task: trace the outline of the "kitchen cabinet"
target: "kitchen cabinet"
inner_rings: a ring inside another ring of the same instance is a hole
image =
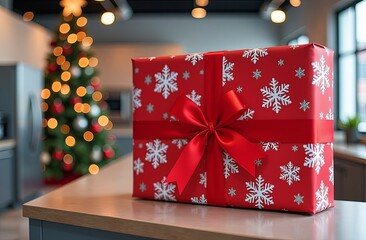
[[[14,180],[13,176],[14,166],[14,151],[13,149],[9,149],[1,150],[0,148],[0,208],[4,208],[12,204],[14,200],[14,195],[13,191],[14,187]]]

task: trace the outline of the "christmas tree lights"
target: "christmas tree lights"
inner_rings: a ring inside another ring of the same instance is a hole
[[[93,54],[92,50],[93,38],[87,35],[85,27],[87,23],[87,18],[80,16],[79,12],[75,6],[71,6],[64,12],[62,22],[56,30],[56,36],[51,45],[52,49],[48,57],[48,62],[45,73],[45,87],[40,94],[43,100],[42,107],[44,114],[43,124],[44,132],[44,150],[41,158],[44,168],[44,176],[46,180],[59,180],[70,174],[82,175],[87,173],[97,174],[100,168],[115,158],[116,154],[115,138],[108,131],[114,126],[108,117],[108,108],[100,88],[100,80],[97,74],[98,59]],[[65,5],[69,1],[63,1]]]

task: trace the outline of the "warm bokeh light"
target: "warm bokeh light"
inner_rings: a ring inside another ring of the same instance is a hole
[[[284,11],[277,9],[279,10],[274,10],[271,14],[271,21],[275,23],[283,23],[286,19],[286,15]]]
[[[59,30],[61,33],[65,34],[69,32],[70,30],[70,25],[68,23],[64,23],[60,25]]]
[[[80,97],[82,97],[86,95],[87,91],[85,87],[83,86],[81,86],[76,89],[76,94]]]
[[[102,98],[103,97],[101,92],[99,91],[95,91],[92,95],[92,99],[97,102],[99,102]]]
[[[76,42],[78,39],[76,34],[74,33],[73,33],[69,35],[67,39],[68,43],[72,44]]]
[[[48,109],[48,104],[46,102],[42,102],[41,105],[42,112],[46,112]]]
[[[78,62],[79,66],[82,68],[84,68],[88,66],[89,65],[89,61],[87,57],[81,57]]]
[[[192,9],[191,13],[192,17],[199,19],[204,18],[206,17],[207,13],[205,9],[203,8],[197,7],[193,9]]]
[[[104,127],[106,130],[111,130],[113,128],[113,124],[112,121],[107,122],[109,123]]]
[[[89,173],[93,175],[94,175],[98,174],[99,170],[99,167],[95,164],[91,164],[89,167]]]
[[[32,21],[34,17],[34,13],[30,11],[26,12],[23,14],[23,20],[29,22],[27,21]]]
[[[110,25],[114,23],[115,19],[115,17],[114,13],[110,12],[106,12],[102,14],[101,19],[102,24],[106,25]]]
[[[78,27],[84,27],[87,23],[87,18],[85,17],[82,17],[78,18],[76,23]]]
[[[91,57],[89,60],[89,66],[92,67],[96,67],[98,64],[98,59],[95,57]]]
[[[53,82],[51,87],[53,92],[59,92],[61,89],[61,83],[58,81],[54,81],[56,82]]]
[[[48,99],[49,98],[51,93],[49,89],[45,88],[46,89],[42,89],[41,94],[41,98],[44,99]]]
[[[63,52],[63,48],[59,46],[58,46],[54,48],[53,53],[56,57],[60,56]]]
[[[76,103],[74,106],[74,111],[78,113],[81,113],[82,112],[83,104],[81,103]]]
[[[66,164],[72,164],[73,163],[73,159],[72,155],[68,154],[65,154],[63,158],[63,162]]]
[[[86,131],[83,135],[84,140],[88,142],[91,142],[94,138],[94,134],[90,131]]]
[[[68,136],[67,138],[66,136],[65,143],[66,145],[70,147],[71,147],[75,146],[76,142],[74,137],[72,136]]]
[[[210,0],[195,0],[196,5],[202,7],[206,7],[208,5],[209,1]]]
[[[91,108],[89,104],[88,103],[84,103],[82,108],[82,112],[86,114],[90,112],[90,108]]]
[[[92,37],[86,36],[88,37],[85,37],[82,41],[82,45],[85,47],[90,47],[92,45],[93,41]]]
[[[65,71],[69,70],[70,66],[70,62],[69,61],[65,61],[61,66],[61,69]]]
[[[61,126],[61,133],[65,134],[65,135],[69,133],[70,131],[70,127],[68,125],[64,124]]]
[[[47,119],[43,118],[42,123],[42,127],[44,128],[48,126],[48,122]]]
[[[54,118],[50,118],[47,122],[47,126],[52,129],[55,129],[57,127],[58,123],[58,121]]]
[[[71,77],[71,73],[68,71],[63,71],[61,75],[61,79],[64,81],[69,81]]]
[[[99,125],[103,126],[103,127],[107,125],[109,121],[108,117],[104,115],[101,115],[98,119],[98,121]]]
[[[63,84],[61,89],[61,93],[64,95],[66,95],[70,93],[70,86],[67,84]]]
[[[82,12],[82,10],[81,8],[86,5],[86,0],[61,0],[60,2],[60,6],[63,7],[64,7],[63,12],[63,16],[66,16],[64,17],[71,15],[71,14],[75,16],[80,16]]]
[[[77,33],[77,39],[80,43],[86,36],[86,33],[82,31],[81,31]]]
[[[290,0],[290,4],[294,7],[299,7],[301,4],[301,0]]]
[[[62,65],[66,60],[65,56],[61,55],[56,58],[56,62],[58,65]]]

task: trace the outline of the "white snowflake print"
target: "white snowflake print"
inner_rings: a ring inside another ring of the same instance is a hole
[[[324,161],[324,155],[323,157],[324,149],[324,144],[321,144],[317,143],[315,144],[311,144],[303,145],[305,152],[305,153],[307,156],[305,157],[304,166],[306,166],[310,168],[315,168],[316,173],[319,174],[320,168],[325,164]]]
[[[322,55],[319,62],[312,62],[312,64],[314,72],[312,84],[318,86],[322,92],[323,96],[325,91],[325,90],[330,87],[329,79],[329,75],[330,67],[327,65],[326,65],[324,56]]]
[[[280,167],[281,172],[280,179],[286,181],[287,181],[288,185],[290,185],[294,182],[296,181],[300,181],[300,176],[298,175],[300,170],[300,167],[296,166],[293,165],[291,161],[286,165]]]
[[[185,61],[189,61],[192,63],[193,67],[198,61],[203,60],[204,56],[203,58],[203,53],[192,53],[194,54],[190,54],[186,55],[185,60]]]
[[[321,181],[320,187],[317,191],[315,197],[316,195],[316,211],[320,211],[324,210],[329,207],[328,194],[328,187],[324,185],[324,183],[325,182]]]
[[[135,171],[136,175],[140,175],[139,174],[144,172],[143,170],[144,164],[141,160],[140,158],[136,158],[138,159],[134,160],[133,165],[133,170]]]
[[[237,94],[238,93],[241,93],[243,90],[244,89],[240,86],[239,85],[236,89]]]
[[[229,81],[230,81],[234,80],[233,73],[232,73],[234,65],[234,63],[228,62],[224,55],[223,59],[222,70],[223,77],[222,75],[222,86],[223,86]]]
[[[319,113],[319,117],[321,120],[324,119],[324,114],[325,113],[321,112]]]
[[[253,73],[253,79],[254,77],[257,81],[261,76],[261,70],[260,72],[257,68]]]
[[[189,79],[190,75],[191,74],[187,71],[183,72],[183,77],[185,80]]]
[[[155,190],[154,195],[154,199],[158,200],[171,201],[176,201],[175,194],[176,185],[171,183],[167,183],[165,182],[166,178],[165,175],[161,181],[162,182],[157,182],[153,184]]]
[[[197,94],[195,90],[191,90],[193,91],[191,93],[186,95],[187,99],[188,98],[198,106],[201,106],[200,99],[201,101],[201,95]]]
[[[200,75],[204,75],[204,70],[202,70],[204,69],[200,70]]]
[[[163,114],[163,119],[166,120],[169,118],[169,114],[166,112],[164,113]]]
[[[207,172],[202,172],[204,173],[200,173],[200,179],[199,184],[203,185],[205,189],[206,187],[207,189]]]
[[[150,103],[147,105],[146,106],[146,111],[151,114],[154,110],[154,105]]]
[[[175,92],[178,91],[177,81],[176,83],[178,73],[174,72],[170,72],[168,65],[165,65],[162,71],[163,72],[156,73],[155,76],[154,74],[156,83],[155,87],[154,92],[162,93],[163,97],[167,99],[171,92]]]
[[[257,159],[256,161],[255,159],[255,165],[258,166],[262,165],[262,160],[261,159]]]
[[[248,110],[247,108],[244,112],[237,120],[244,120],[253,119],[253,116],[255,112],[254,110],[248,108]]]
[[[147,86],[148,85],[152,82],[150,74],[149,76],[148,74],[145,78],[144,82]]]
[[[301,203],[305,203],[304,202],[303,200],[304,196],[301,196],[299,192],[297,195],[294,195],[294,202],[298,204],[299,206]]]
[[[279,146],[279,142],[261,142],[262,144],[262,149],[266,152],[272,149],[273,150],[278,151]]]
[[[147,58],[151,61],[152,61],[157,58],[153,56],[154,57],[151,57]]]
[[[178,149],[181,149],[184,145],[188,144],[188,140],[186,139],[174,139],[171,141],[173,142],[171,143],[176,145]]]
[[[166,153],[168,148],[168,145],[165,144],[160,141],[162,140],[156,139],[152,142],[150,142],[146,143],[147,151],[146,155],[145,160],[152,163],[152,167],[153,166],[155,170],[160,164],[167,163]]]
[[[331,107],[325,117],[327,120],[334,120],[334,113],[333,115],[332,110]]]
[[[282,84],[278,87],[278,82],[273,78],[270,84],[270,87],[266,86],[260,89],[264,98],[263,99],[262,107],[266,108],[270,108],[271,107],[274,112],[278,114],[282,108],[281,105],[288,105],[292,103],[289,96],[285,94],[289,92],[289,84]]]
[[[207,200],[205,196],[204,195],[203,193],[200,197],[191,197],[191,201],[192,203],[201,204],[207,204]]]
[[[245,182],[247,190],[251,193],[247,193],[246,196],[245,201],[251,203],[255,203],[255,206],[260,209],[264,208],[264,205],[270,205],[274,204],[273,197],[269,194],[273,193],[274,185],[273,185],[269,183],[264,183],[264,180],[260,174],[257,179],[256,177],[256,182]]]
[[[298,45],[295,44],[288,46],[294,50],[298,47],[300,46]]]
[[[142,106],[141,101],[141,92],[142,90],[138,88],[135,88],[133,85],[133,92],[132,90],[133,94],[132,101],[133,111],[137,110],[136,109],[141,107]]]
[[[139,72],[139,68],[135,68],[134,71],[137,75]]]
[[[138,148],[142,149],[143,148],[143,144],[141,143],[139,143],[138,146]]]
[[[230,195],[232,197],[236,195],[236,188],[235,190],[232,186],[229,190],[228,188],[228,195]]]
[[[332,166],[329,167],[329,181],[332,182],[333,186],[334,184],[334,167],[332,163]]]
[[[264,57],[268,55],[267,49],[263,49],[255,48],[254,49],[246,50],[244,52],[243,57],[247,58],[251,58],[251,60],[255,65],[258,62],[260,57]]]
[[[139,189],[141,192],[145,192],[146,190],[146,184],[142,182],[141,184],[140,182]]]
[[[298,146],[297,145],[293,145],[292,147],[292,151],[296,152],[297,150],[298,152]]]
[[[223,152],[223,156],[224,172],[224,176],[226,180],[231,174],[231,173],[236,174],[234,173],[239,173],[239,171],[238,166],[234,160],[230,155],[225,152]]]
[[[305,69],[303,69],[299,67],[296,71],[295,69],[295,77],[298,77],[300,79],[305,76]]]
[[[304,101],[300,102],[300,110],[301,108],[304,112],[311,107],[309,105],[310,103],[311,102],[307,102],[306,100],[302,100]]]
[[[278,62],[278,66],[283,66],[284,64],[284,60],[283,59],[279,59]]]

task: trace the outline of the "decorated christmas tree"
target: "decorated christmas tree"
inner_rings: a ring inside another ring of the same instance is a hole
[[[100,88],[100,80],[97,74],[98,59],[93,55],[92,48],[93,39],[86,32],[87,17],[81,16],[81,3],[78,7],[65,5],[69,1],[61,1],[61,5],[64,4],[64,10],[61,23],[56,31],[55,37],[51,44],[51,52],[47,59],[47,66],[45,70],[45,87],[42,91],[43,102],[42,107],[44,114],[43,124],[44,130],[44,149],[41,159],[43,163],[45,180],[58,180],[63,179],[67,176],[79,176],[89,173],[94,174],[98,173],[100,167],[108,163],[116,157],[115,137],[108,133],[113,126],[108,117],[108,108]],[[74,3],[79,1],[70,1]]]

